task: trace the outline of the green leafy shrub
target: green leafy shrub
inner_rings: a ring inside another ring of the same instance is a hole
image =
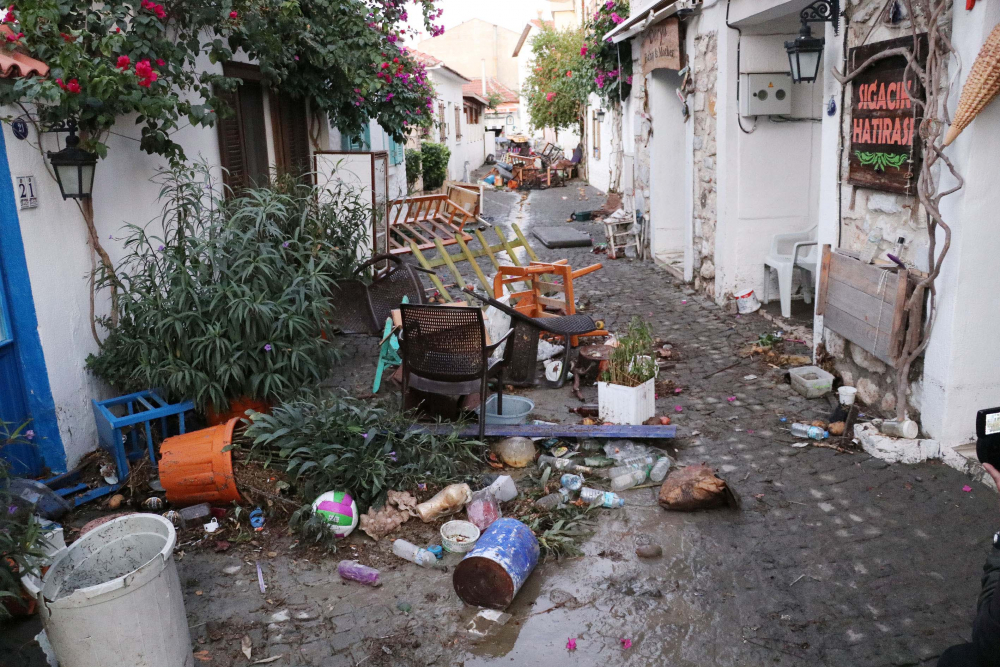
[[[6,598],[20,599],[22,589],[20,579],[23,574],[35,571],[34,560],[41,556],[41,547],[42,539],[40,526],[27,506],[17,501],[9,491],[10,476],[8,464],[0,458],[0,621],[10,615],[4,603]],[[12,444],[19,441],[11,435],[5,443],[3,433],[11,434],[9,423],[0,421],[0,450],[4,444]]]
[[[422,160],[422,171],[424,179],[424,189],[429,190],[440,188],[443,184],[447,174],[448,163],[452,152],[443,144],[428,142],[423,142],[421,146]]]
[[[422,155],[421,151],[414,149],[406,149],[405,154],[406,174],[407,184],[411,189],[420,177],[422,173]]]
[[[618,338],[618,346],[613,348],[608,364],[608,368],[602,375],[602,380],[609,383],[631,387],[636,387],[655,377],[657,370],[656,362],[651,355],[653,339],[649,325],[639,317],[633,317],[624,335]]]
[[[361,512],[384,503],[388,490],[412,489],[419,481],[444,484],[458,480],[473,471],[481,450],[479,442],[459,438],[455,433],[445,436],[406,431],[413,421],[412,416],[392,411],[382,406],[337,393],[325,395],[308,391],[301,397],[274,408],[270,414],[253,414],[245,435],[253,454],[274,461],[284,461],[289,474],[305,500],[310,501],[329,490],[346,490],[352,495]],[[305,505],[292,519],[293,526],[305,527],[311,515],[311,506]]]
[[[159,237],[136,225],[126,227],[123,258],[115,274],[101,273],[100,284],[115,284],[119,290],[117,327],[103,320],[110,333],[99,354],[88,359],[89,368],[122,392],[153,386],[164,388],[173,399],[193,399],[200,408],[227,409],[230,400],[239,397],[276,401],[294,394],[301,386],[323,380],[336,359],[335,347],[322,336],[329,315],[335,307],[330,288],[357,268],[357,248],[364,245],[371,211],[356,193],[341,186],[326,190],[284,182],[280,187],[251,189],[230,200],[223,201],[206,165],[191,167],[177,167],[161,175],[161,199],[164,203]]]

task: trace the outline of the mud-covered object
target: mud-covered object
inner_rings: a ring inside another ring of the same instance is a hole
[[[662,484],[658,499],[660,505],[669,510],[678,511],[692,511],[727,506],[737,509],[740,505],[738,496],[730,489],[725,481],[717,476],[714,470],[704,464],[680,468],[671,472]]]

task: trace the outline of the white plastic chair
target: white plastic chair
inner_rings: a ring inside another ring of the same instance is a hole
[[[777,272],[782,316],[788,319],[791,315],[791,295],[793,274],[796,267],[809,272],[808,280],[803,280],[803,290],[806,303],[812,303],[812,281],[816,274],[818,259],[817,234],[817,225],[806,231],[773,235],[770,251],[765,260],[765,266]],[[764,299],[765,303],[770,301],[770,272],[766,275]]]

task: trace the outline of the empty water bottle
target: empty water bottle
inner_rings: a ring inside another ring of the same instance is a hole
[[[583,487],[584,478],[581,475],[563,474],[560,480],[563,487],[572,491],[576,491]]]
[[[657,483],[662,482],[665,478],[672,464],[672,460],[667,456],[662,456],[657,461],[649,473],[650,480]]]
[[[618,492],[628,489],[640,484],[646,480],[647,474],[645,470],[634,470],[629,473],[612,478],[611,485],[613,491]]]
[[[547,465],[558,471],[573,472],[588,473],[592,470],[583,466],[578,465],[569,459],[555,457],[546,455],[543,455],[538,458],[538,464],[540,468]]]
[[[344,560],[339,562],[338,567],[338,572],[341,578],[355,581],[375,587],[381,585],[380,576],[380,571],[374,568],[369,567],[352,560]]]
[[[793,423],[790,429],[793,436],[809,438],[815,440],[822,440],[829,437],[829,432],[819,427],[800,423]]]
[[[546,510],[552,510],[564,503],[569,499],[569,493],[567,489],[561,488],[558,492],[547,495],[543,497],[535,502],[536,507]]]
[[[624,500],[614,493],[585,487],[580,490],[580,497],[584,502],[592,505],[596,502],[607,508],[619,508],[624,506]]]
[[[644,474],[651,469],[651,466],[636,467],[632,466],[625,466],[619,465],[608,470],[608,477],[612,479],[633,473],[638,471],[644,473]]]
[[[393,553],[398,556],[404,559],[424,567],[428,567],[436,563],[436,558],[434,554],[426,549],[417,546],[405,540],[397,539],[393,543]]]
[[[646,455],[644,456],[632,456],[625,458],[620,461],[620,465],[630,466],[637,469],[651,467],[654,465],[657,459],[651,455]]]

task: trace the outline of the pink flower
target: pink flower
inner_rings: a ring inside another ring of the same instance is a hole
[[[157,59],[156,62],[158,67],[164,67],[166,64],[165,60],[161,59]]]
[[[575,651],[577,647],[575,638],[569,638],[567,641],[566,647],[568,651]]]
[[[727,397],[727,399],[728,402],[733,402],[737,400],[737,397],[735,396],[731,396]]]
[[[675,405],[675,412],[679,413],[683,412],[683,406],[679,405]]]
[[[613,0],[607,0],[605,3],[605,8],[607,9],[611,9],[615,6]]]
[[[970,492],[973,490],[971,486],[967,485],[964,485],[962,489],[963,492]]]
[[[623,650],[627,650],[631,648],[632,646],[632,641],[627,638],[623,638],[620,640]]]
[[[229,18],[233,19],[237,19],[238,17],[238,12],[234,10],[229,13]]]
[[[123,55],[118,57],[116,65],[116,68],[124,71],[130,69],[131,65],[131,61],[130,57],[126,55]]]
[[[570,78],[572,77],[572,71],[570,70],[566,72],[566,76]]]
[[[8,10],[5,15],[3,19],[3,23],[12,23],[16,21],[16,18],[14,14],[14,6],[13,4],[8,7]]]
[[[69,81],[66,87],[67,91],[73,94],[78,94],[81,92],[81,88],[79,84],[77,79],[74,78]]]
[[[33,430],[29,429],[30,430],[25,431],[25,435],[26,439],[31,440],[35,437],[35,433]]]
[[[620,23],[624,22],[625,19],[621,17],[615,12],[614,11],[611,15],[611,17],[612,21],[616,24],[620,24]]]
[[[386,101],[390,101],[394,96],[394,93],[391,93],[391,92],[386,95]]]
[[[678,387],[674,389],[674,393],[677,394],[678,394],[682,393],[683,389],[679,387]]]
[[[550,102],[555,98],[556,94],[555,92],[550,92],[546,94],[546,99],[549,103]]]
[[[583,56],[587,55],[588,51],[588,47],[585,45],[581,47],[580,51],[580,55]]]

